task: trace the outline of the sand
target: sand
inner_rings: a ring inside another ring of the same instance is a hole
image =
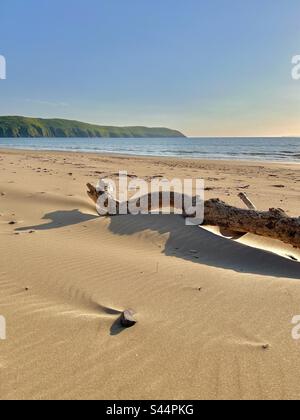
[[[300,165],[286,164],[200,161],[44,152],[0,151],[0,315],[5,316],[7,324],[7,339],[0,342],[0,399],[300,399],[300,343],[292,339],[292,317],[300,314],[300,264],[290,258],[300,259],[300,252],[278,242],[249,235],[235,242],[198,227],[186,227],[181,216],[119,216],[112,218],[99,218],[92,203],[86,196],[85,182],[96,182],[99,177],[114,176],[121,169],[139,177],[164,176],[169,177],[201,177],[206,179],[206,198],[218,197],[233,205],[242,205],[236,194],[245,190],[259,208],[280,207],[295,216],[299,215]],[[138,322],[132,329],[120,330],[116,322],[122,310],[135,309]]]

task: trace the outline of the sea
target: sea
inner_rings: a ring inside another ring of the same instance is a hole
[[[18,149],[42,151],[57,151],[80,152],[107,154],[116,154],[142,156],[171,157],[195,159],[238,160],[282,162],[296,162],[300,163],[300,138],[288,137],[290,138],[250,138],[156,138],[152,139],[138,138],[91,138],[24,138],[0,139],[0,148],[9,149]]]

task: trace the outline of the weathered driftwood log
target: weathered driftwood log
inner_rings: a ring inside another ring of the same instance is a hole
[[[243,209],[231,206],[218,199],[213,199],[205,201],[204,224],[207,225],[217,226],[224,230],[231,231],[243,234],[250,233],[278,240],[291,245],[296,248],[300,248],[300,217],[296,218],[291,218],[282,209],[272,209],[262,212],[255,210],[247,209]],[[88,196],[96,203],[99,197],[103,192],[99,192],[90,184],[88,184]],[[174,194],[171,193],[171,205],[175,203]],[[151,197],[149,194],[149,211],[151,208]],[[162,201],[162,197],[160,197],[160,205]]]
[[[235,232],[231,230],[224,228],[220,228],[220,233],[224,236],[232,239],[237,240],[241,238],[247,234],[245,233]],[[256,207],[251,201],[245,193],[241,193],[237,195],[247,207],[250,210],[256,210]]]
[[[262,236],[280,240],[295,247],[300,248],[300,218],[291,218],[282,209],[271,209],[265,212],[261,212],[254,210],[241,209],[227,205],[227,204],[217,199],[205,201],[205,224],[219,227],[229,229],[235,232],[256,234]]]

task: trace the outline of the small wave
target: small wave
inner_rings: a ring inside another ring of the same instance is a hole
[[[105,154],[119,154],[145,156],[161,156],[196,159],[220,159],[272,161],[280,161],[284,162],[293,161],[299,163],[300,155],[300,145],[299,138],[293,139],[281,139],[277,138],[271,139],[227,138],[221,139],[200,138],[196,139],[125,139],[0,139],[0,148],[59,151],[81,152]]]

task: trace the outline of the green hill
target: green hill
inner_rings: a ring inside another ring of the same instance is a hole
[[[128,127],[120,127],[100,126],[74,121],[59,119],[49,119],[31,118],[15,116],[8,116],[6,117],[0,117],[0,138],[12,138],[19,137],[28,138],[41,137],[50,138],[54,137],[63,138],[67,137],[74,138],[147,138],[163,137],[167,138],[180,137],[185,137],[183,134],[175,130],[171,130],[166,128]]]

